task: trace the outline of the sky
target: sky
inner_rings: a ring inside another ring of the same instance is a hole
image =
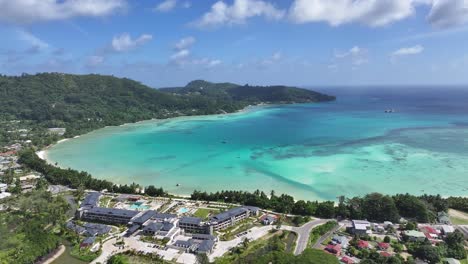
[[[203,0],[0,0],[0,73],[10,75],[43,72],[61,72],[81,74],[94,73],[132,78],[153,87],[181,86],[194,79],[203,79],[208,81],[263,85],[279,84],[301,86],[373,85],[453,85],[468,84],[468,0],[223,0],[217,1]]]

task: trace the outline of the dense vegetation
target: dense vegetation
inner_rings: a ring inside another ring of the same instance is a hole
[[[140,185],[136,184],[126,185],[116,185],[109,181],[97,179],[93,178],[89,173],[83,171],[81,172],[70,169],[62,169],[49,164],[37,156],[33,150],[25,150],[20,153],[19,162],[28,168],[43,174],[48,183],[64,185],[73,188],[83,187],[87,189],[97,190],[100,191],[106,189],[111,192],[132,194],[137,193],[138,189],[142,189]],[[167,193],[161,188],[157,188],[152,185],[145,187],[145,193],[150,196],[167,196]]]
[[[392,196],[375,193],[369,194],[363,197],[358,197],[350,198],[340,197],[339,202],[337,207],[332,201],[325,201],[321,202],[315,201],[294,200],[292,196],[285,194],[278,196],[272,191],[270,197],[262,191],[258,190],[252,193],[244,191],[222,191],[214,193],[210,193],[195,191],[191,194],[191,199],[196,200],[219,201],[233,203],[237,203],[271,209],[277,212],[307,216],[314,216],[324,218],[339,218],[366,219],[379,222],[388,221],[398,222],[401,216],[412,220],[425,223],[434,221],[437,213],[443,211],[447,211],[449,205],[449,201],[459,201],[467,198],[452,198],[445,199],[438,195],[434,196],[429,195],[425,195],[418,197],[408,194],[398,195]]]
[[[335,99],[335,97],[308,90],[293,87],[283,86],[255,86],[245,85],[243,86],[231,83],[213,83],[201,80],[197,80],[191,82],[184,87],[168,88],[162,88],[159,90],[180,95],[200,95],[205,97],[214,98],[219,101],[236,102],[241,102],[250,104],[267,103],[288,103],[292,102],[301,103],[311,102],[330,101]]]
[[[68,209],[68,203],[60,196],[54,197],[48,192],[41,190],[35,190],[12,199],[2,200],[2,205],[10,208],[5,211],[0,211],[0,263],[34,263],[38,258],[47,254],[56,248],[61,242],[60,233],[61,227],[66,219],[66,212]]]
[[[184,95],[175,95],[171,93],[153,89],[133,80],[92,74],[88,75],[78,75],[55,73],[44,73],[33,75],[25,74],[21,76],[0,76],[0,120],[28,120],[36,122],[43,127],[63,127],[67,129],[66,136],[73,136],[106,126],[115,125],[154,118],[165,118],[183,115],[197,115],[233,112],[255,102],[283,103],[302,102],[314,102],[335,99],[325,95],[303,89],[287,87],[276,87],[266,88],[239,86],[231,84],[213,84],[219,90],[212,93],[192,93]],[[226,86],[232,94],[229,98],[217,96],[216,92],[223,93]],[[186,87],[191,87],[200,82],[193,82]]]
[[[287,233],[281,233],[281,235],[275,235],[266,240],[257,240],[252,242],[245,240],[238,246],[234,248],[227,254],[222,257],[215,260],[215,264],[266,264],[270,263],[281,264],[339,264],[338,259],[334,256],[327,253],[321,250],[307,249],[301,254],[296,256],[286,250],[285,239],[287,239]]]

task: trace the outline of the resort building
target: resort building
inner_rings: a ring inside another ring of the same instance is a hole
[[[353,234],[362,235],[368,234],[367,233],[369,229],[370,231],[371,226],[370,222],[363,220],[352,220],[352,230],[351,230]]]
[[[251,216],[257,216],[259,212],[259,208],[250,206],[244,206],[240,207],[234,208],[216,215],[210,218],[210,223],[216,231],[221,230],[234,225],[238,222],[247,218]]]
[[[95,207],[92,208],[78,211],[80,214],[80,218],[84,220],[91,221],[101,222],[115,224],[128,224],[132,219],[134,217],[140,213],[137,211],[121,209]]]
[[[187,233],[194,234],[213,234],[213,227],[203,222],[201,218],[193,217],[183,217],[179,220],[178,224],[179,228],[183,230]]]

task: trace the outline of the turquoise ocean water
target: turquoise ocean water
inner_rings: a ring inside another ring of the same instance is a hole
[[[47,159],[65,168],[69,167],[90,172],[96,177],[119,183],[137,182],[146,185],[152,184],[163,187],[172,193],[189,194],[195,189],[210,191],[227,190],[273,190],[277,193],[286,193],[300,199],[315,200],[336,199],[338,195],[354,196],[371,192],[455,195],[468,195],[468,89],[435,87],[328,88],[324,91],[338,96],[338,101],[329,103],[273,106],[250,109],[246,112],[228,115],[179,118],[168,120],[148,121],[116,127],[108,127],[56,145],[47,151]],[[391,107],[397,112],[389,114],[383,111]]]

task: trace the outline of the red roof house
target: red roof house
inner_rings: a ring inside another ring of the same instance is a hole
[[[325,249],[326,251],[335,255],[340,255],[341,253],[341,246],[340,244],[332,245],[334,244],[330,244],[328,245],[327,245]]]
[[[380,252],[380,255],[384,257],[391,257],[392,255],[390,253],[386,252]]]
[[[369,248],[369,245],[368,241],[363,240],[359,240],[359,243],[358,241],[357,247],[361,249],[365,248]]]
[[[390,246],[390,244],[389,243],[379,242],[378,244],[378,248],[381,250],[387,250]]]
[[[344,257],[340,259],[342,260],[339,260],[343,263],[348,264],[354,264],[354,260],[346,256]]]

